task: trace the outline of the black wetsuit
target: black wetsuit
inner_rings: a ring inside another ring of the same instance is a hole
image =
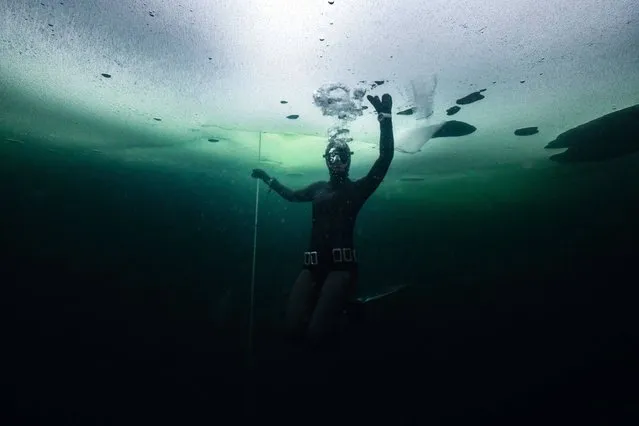
[[[290,296],[287,317],[292,333],[299,334],[307,330],[312,335],[320,337],[331,331],[346,302],[354,295],[357,276],[357,267],[356,256],[351,261],[343,255],[349,254],[344,249],[350,250],[355,255],[353,236],[357,215],[365,202],[377,188],[385,177],[393,158],[394,150],[394,141],[391,119],[380,122],[380,155],[366,176],[355,181],[350,180],[347,176],[331,176],[330,181],[316,182],[301,190],[291,190],[273,178],[268,185],[286,200],[293,202],[312,202],[312,231],[304,268],[298,277]],[[309,253],[316,253],[316,262],[308,262]],[[342,261],[335,261],[334,249],[338,249]]]

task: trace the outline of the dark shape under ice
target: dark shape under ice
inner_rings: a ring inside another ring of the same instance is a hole
[[[446,110],[447,115],[450,116],[455,114],[460,111],[461,108],[458,106],[454,106],[449,108]]]
[[[478,91],[477,91],[457,100],[455,104],[461,105],[465,105],[470,104],[485,98],[486,97],[480,93],[483,92],[487,89],[483,89]]]
[[[516,129],[514,132],[515,135],[520,136],[528,136],[533,135],[538,133],[538,127],[534,126],[535,127],[528,127]]]
[[[637,134],[639,127],[639,104],[610,113],[561,133],[557,138],[546,145],[545,149],[569,148],[562,153],[551,156],[550,160],[562,163],[570,163],[604,161],[628,155],[639,151],[639,138]]]
[[[472,133],[476,131],[476,127],[464,122],[452,120],[444,123],[444,124],[433,136],[433,138],[444,137],[458,137],[467,135]]]

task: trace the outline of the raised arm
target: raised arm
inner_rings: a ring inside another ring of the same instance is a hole
[[[363,192],[363,196],[367,198],[376,190],[384,178],[391,164],[394,154],[394,139],[391,115],[392,105],[392,99],[390,95],[384,93],[381,102],[377,96],[373,97],[369,95],[368,98],[378,112],[378,119],[380,123],[380,131],[379,156],[366,176],[360,179],[357,183]]]
[[[260,169],[254,169],[251,175],[254,178],[262,179],[266,184],[283,198],[288,201],[293,202],[308,202],[312,201],[318,188],[321,186],[322,182],[317,182],[310,185],[305,188],[298,190],[293,190],[280,183],[277,179],[271,177],[264,171]]]

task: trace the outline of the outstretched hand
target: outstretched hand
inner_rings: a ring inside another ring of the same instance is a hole
[[[372,105],[378,113],[391,113],[392,109],[392,97],[388,94],[384,94],[382,97],[381,102],[378,96],[374,96],[368,95],[367,98]]]
[[[264,170],[260,169],[253,169],[251,175],[252,178],[260,179],[264,181],[268,180],[268,175]]]

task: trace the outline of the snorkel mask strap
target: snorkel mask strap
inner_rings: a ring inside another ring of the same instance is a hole
[[[339,157],[341,163],[345,164],[349,162],[351,157],[354,153],[348,148],[344,148],[332,147],[326,151],[323,156],[329,163],[334,164],[334,157]],[[336,151],[343,151],[341,152],[333,153]]]

